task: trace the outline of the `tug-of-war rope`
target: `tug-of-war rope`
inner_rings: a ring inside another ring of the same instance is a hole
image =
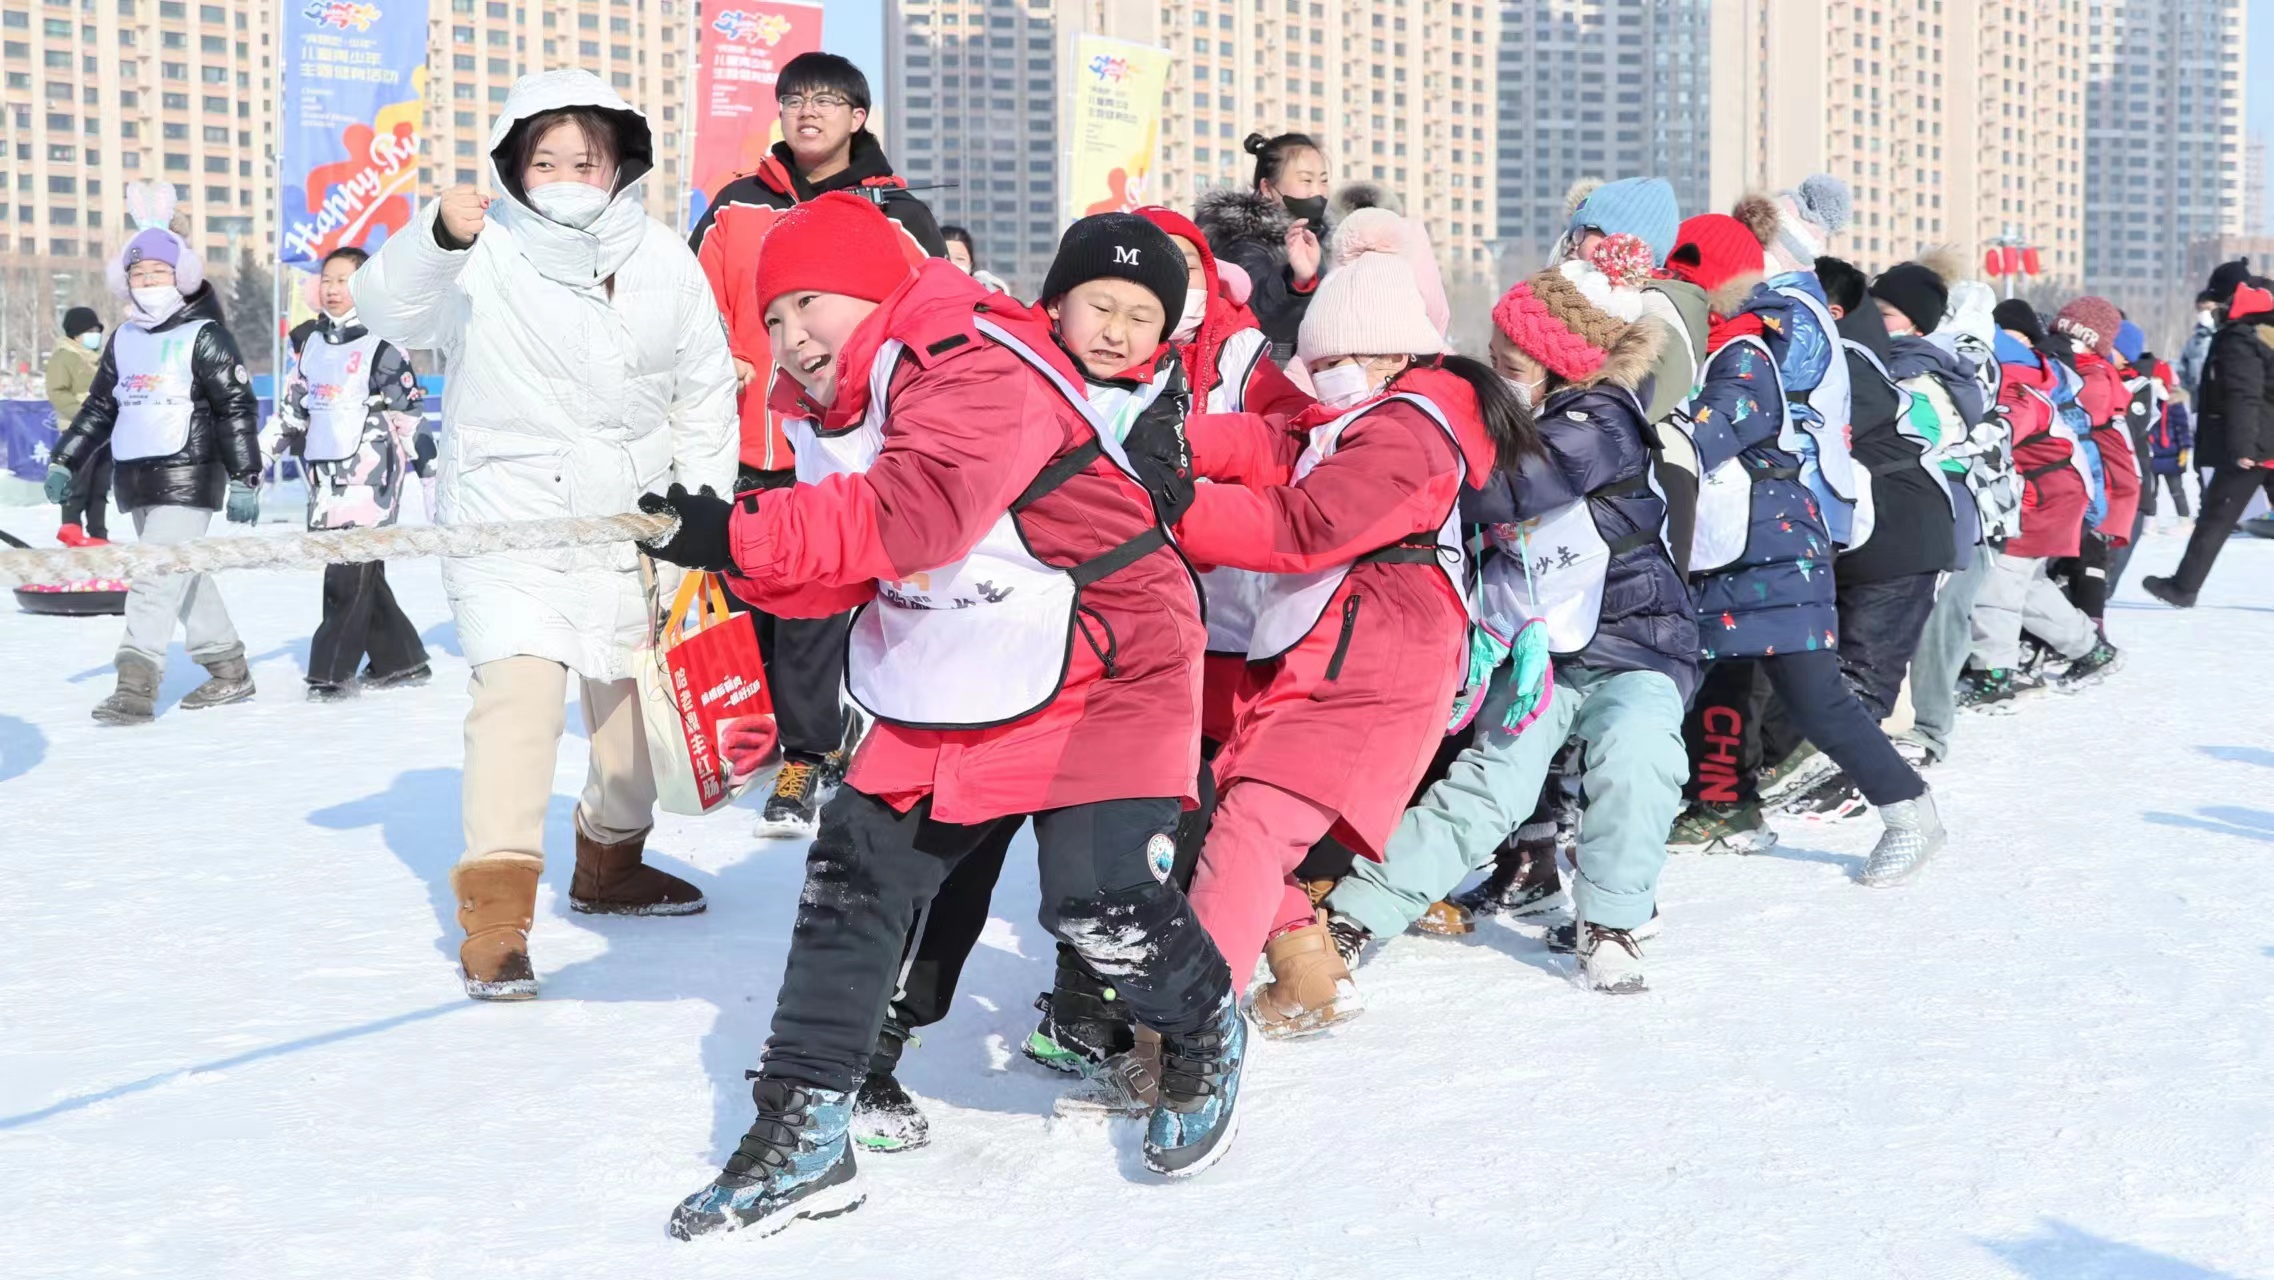
[[[77,548],[0,550],[0,585],[46,584],[83,579],[128,579],[148,575],[320,567],[327,564],[435,557],[458,558],[505,552],[535,551],[630,541],[661,541],[677,523],[674,515],[634,513],[597,517],[573,517],[525,521],[312,531],[277,537],[222,537],[165,545],[139,543]]]

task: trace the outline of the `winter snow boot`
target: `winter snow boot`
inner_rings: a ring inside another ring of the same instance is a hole
[[[1830,823],[1844,822],[1860,816],[1871,807],[1860,790],[1844,772],[1835,770],[1801,793],[1789,796],[1777,811],[1815,822]]]
[[[1671,852],[1716,854],[1725,853],[1749,854],[1762,852],[1776,845],[1778,837],[1766,824],[1758,800],[1728,804],[1697,802],[1678,818],[1669,836],[1668,847]]]
[[[2072,693],[2097,684],[2120,669],[2123,664],[2123,654],[2102,636],[2088,653],[2070,662],[2064,670],[2051,679],[2052,686],[2059,692]]]
[[[307,681],[307,700],[313,703],[332,703],[343,702],[356,696],[357,688],[354,684],[323,681]]]
[[[1373,942],[1373,935],[1366,927],[1353,918],[1339,913],[1329,912],[1326,919],[1327,930],[1335,950],[1347,968],[1354,971]]]
[[[180,706],[187,711],[231,704],[248,700],[254,696],[255,690],[241,645],[227,653],[199,661],[209,673],[208,679],[182,698]]]
[[[763,810],[757,831],[761,837],[784,838],[810,837],[817,829],[819,801],[825,758],[801,753],[785,756],[775,778],[774,789]]]
[[[850,1125],[851,1139],[865,1149],[885,1153],[913,1150],[928,1144],[928,1122],[916,1103],[896,1079],[896,1070],[905,1046],[914,1039],[896,1007],[888,1011],[864,1081],[856,1093]]]
[[[1899,884],[1917,874],[1931,857],[1947,842],[1931,789],[1914,799],[1880,807],[1884,829],[1862,872],[1862,881],[1866,886],[1883,887]]]
[[[1028,1058],[1049,1069],[1070,1074],[1085,1074],[1114,1055],[1128,1051],[1133,1043],[1133,1015],[1113,987],[1094,976],[1070,949],[1059,947],[1053,989],[1036,997],[1035,1006],[1044,1016],[1021,1048]]]
[[[1558,868],[1558,830],[1554,823],[1541,822],[1520,827],[1512,843],[1503,846],[1496,856],[1493,868],[1484,881],[1444,903],[1467,913],[1470,919],[1501,914],[1525,918],[1562,907],[1567,902]]]
[[[469,998],[498,1001],[533,999],[539,991],[528,954],[527,934],[533,920],[535,898],[543,863],[535,857],[507,856],[462,864],[452,869],[451,883],[458,902],[458,922],[467,935],[460,949],[462,975]]]
[[[575,820],[576,863],[570,891],[570,906],[577,912],[591,914],[665,916],[688,915],[703,912],[708,904],[700,891],[685,880],[643,863],[644,831],[618,843],[602,843],[586,833],[579,815]]]
[[[56,536],[57,541],[66,547],[74,548],[95,547],[109,545],[106,539],[89,535],[79,523],[70,523],[60,526]]]
[[[1920,738],[1906,734],[1893,740],[1899,755],[1916,771],[1925,769],[1939,762],[1941,757],[1936,754],[1932,746]]]
[[[1813,745],[1803,742],[1782,760],[1762,771],[1758,778],[1758,796],[1764,804],[1777,807],[1780,800],[1805,793],[1835,767],[1832,761]]]
[[[1284,1039],[1316,1034],[1363,1011],[1362,999],[1328,929],[1325,912],[1320,911],[1311,924],[1285,931],[1267,941],[1263,952],[1274,979],[1256,992],[1249,1011],[1264,1035]]]
[[[790,1081],[758,1076],[752,1091],[759,1114],[718,1177],[710,1185],[685,1199],[673,1212],[667,1231],[682,1241],[699,1235],[750,1228],[771,1236],[801,1219],[824,1219],[852,1211],[862,1204],[866,1194],[859,1184],[852,1143],[847,1138],[853,1099],[846,1092],[817,1090]]]
[[[1567,921],[1550,927],[1544,936],[1545,949],[1554,954],[1571,954],[1578,949],[1578,930],[1575,922]],[[1641,925],[1627,931],[1635,941],[1647,941],[1660,935],[1663,929],[1662,917],[1655,905],[1651,917]]]
[[[92,718],[100,723],[111,725],[146,724],[155,718],[155,702],[162,675],[160,666],[139,652],[123,650],[116,655],[117,682],[113,693],[92,710]]]
[[[366,691],[381,691],[426,685],[433,675],[428,663],[419,664],[395,673],[379,674],[367,668],[356,678],[356,683]]]
[[[1592,990],[1607,994],[1637,994],[1647,990],[1639,941],[1631,931],[1612,928],[1591,922],[1583,922],[1577,929],[1577,955],[1582,983]]]
[[[2185,609],[2196,607],[2198,592],[2179,589],[2172,578],[2164,576],[2147,576],[2142,581],[2142,587],[2148,594],[2172,607]]]
[[[1246,1024],[1233,1000],[1228,997],[1205,1028],[1187,1035],[1162,1036],[1159,1099],[1149,1117],[1142,1155],[1149,1170],[1171,1177],[1191,1176],[1210,1166],[1227,1152],[1237,1128],[1237,1098],[1249,1045]]]
[[[1054,1111],[1060,1117],[1095,1116],[1147,1119],[1159,1101],[1162,1038],[1159,1033],[1141,1024],[1135,1025],[1132,1049],[1112,1056],[1089,1075],[1068,1088],[1056,1101]]]
[[[2012,703],[2018,693],[2012,672],[2004,668],[1982,671],[1970,668],[1961,675],[1956,694],[1956,705],[1991,714],[2008,714],[2013,710]]]

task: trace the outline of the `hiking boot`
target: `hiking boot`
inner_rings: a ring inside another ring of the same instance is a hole
[[[253,697],[256,691],[240,645],[226,654],[199,660],[209,674],[208,679],[183,697],[179,705],[186,710],[196,710],[242,702]]]
[[[812,1089],[797,1083],[753,1074],[757,1117],[718,1177],[707,1187],[686,1198],[673,1212],[667,1231],[682,1241],[700,1235],[750,1228],[771,1236],[801,1219],[824,1219],[852,1211],[865,1201],[848,1135],[852,1098],[846,1092]]]
[[[527,934],[533,920],[535,898],[542,867],[541,858],[515,855],[462,863],[451,871],[451,882],[458,904],[457,919],[466,936],[460,948],[461,970],[468,997],[479,1000],[514,1001],[533,999],[539,992],[529,957]]]
[[[1970,668],[1961,674],[1956,693],[1957,706],[1993,714],[2008,714],[2013,709],[2011,705],[2018,693],[2011,669],[2001,668],[1983,671]]]
[[[1833,762],[1813,745],[1804,742],[1782,760],[1762,771],[1758,778],[1758,796],[1764,804],[1776,807],[1779,800],[1802,794],[1815,785],[1836,767]]]
[[[847,702],[841,711],[844,727],[844,734],[839,748],[822,757],[819,790],[831,789],[841,784],[849,767],[850,761],[870,725],[868,717],[857,707]]]
[[[1546,949],[1554,954],[1572,954],[1578,947],[1578,930],[1575,922],[1567,921],[1550,927],[1544,937]],[[1654,906],[1651,917],[1641,925],[1626,931],[1636,941],[1647,941],[1660,935],[1664,927],[1658,909]]]
[[[1324,878],[1298,881],[1313,907],[1317,909],[1340,882],[1337,878]]]
[[[356,679],[356,684],[366,691],[374,692],[421,686],[431,681],[432,671],[430,665],[423,662],[395,673],[379,674],[367,668]]]
[[[1484,881],[1448,899],[1449,905],[1472,919],[1502,914],[1523,918],[1561,908],[1567,902],[1558,868],[1558,831],[1552,823],[1527,824],[1496,853],[1494,866]]]
[[[1835,771],[1801,794],[1789,798],[1779,811],[1811,822],[1838,823],[1858,817],[1870,809],[1869,803],[1854,782],[1843,772]]]
[[[113,660],[118,674],[114,692],[92,710],[91,717],[98,722],[109,725],[147,724],[155,718],[155,702],[163,668],[142,653],[122,649]]]
[[[897,1082],[896,1071],[906,1045],[916,1042],[896,1005],[887,1010],[865,1079],[856,1093],[849,1129],[851,1140],[867,1150],[890,1153],[915,1149],[928,1144],[928,1122],[912,1096]]]
[[[817,828],[820,790],[825,759],[801,753],[785,756],[775,779],[773,792],[765,804],[757,830],[760,837],[781,838],[810,837]]]
[[[1088,1076],[1067,1089],[1056,1101],[1053,1111],[1060,1117],[1095,1116],[1141,1119],[1147,1118],[1159,1101],[1162,1038],[1159,1033],[1141,1024],[1135,1026],[1133,1048],[1110,1057]]]
[[[2164,576],[2147,576],[2142,581],[2142,587],[2148,594],[2172,607],[2184,609],[2196,607],[2198,592],[2180,589],[2172,578]]]
[[[2087,654],[2072,660],[2062,672],[2052,678],[2053,688],[2064,693],[2072,693],[2097,684],[2120,669],[2123,664],[2123,653],[2102,637]]]
[[[1678,818],[1668,838],[1670,852],[1717,854],[1728,853],[1750,854],[1762,852],[1776,845],[1778,837],[1766,824],[1758,800],[1728,804],[1697,802]]]
[[[700,891],[685,880],[643,863],[645,831],[613,844],[601,842],[587,834],[580,815],[575,820],[576,863],[570,893],[570,906],[577,912],[591,914],[659,916],[688,915],[703,912],[708,904]]]
[[[1267,942],[1263,952],[1274,979],[1256,992],[1249,1011],[1264,1035],[1284,1039],[1319,1033],[1362,1012],[1363,1004],[1322,910],[1311,924],[1283,932]]]
[[[1237,1127],[1237,1098],[1249,1044],[1245,1020],[1232,1000],[1227,998],[1204,1029],[1187,1035],[1162,1035],[1159,1099],[1148,1119],[1142,1155],[1149,1170],[1171,1177],[1191,1176],[1210,1166],[1228,1150]]]
[[[1045,1016],[1021,1048],[1028,1058],[1047,1069],[1072,1074],[1085,1074],[1114,1055],[1128,1051],[1133,1043],[1133,1015],[1113,987],[1094,976],[1067,947],[1058,950],[1053,989],[1036,997],[1035,1007]]]
[[[357,687],[351,684],[321,681],[307,681],[307,701],[314,703],[334,703],[348,701],[357,695]]]
[[[1454,937],[1473,933],[1475,929],[1475,914],[1469,909],[1450,900],[1438,900],[1430,905],[1410,926],[1414,932],[1438,936]]]
[[[1939,818],[1931,789],[1914,799],[1881,806],[1884,830],[1867,861],[1860,880],[1867,886],[1884,887],[1898,884],[1915,876],[1948,839]]]
[[[1577,955],[1582,983],[1595,992],[1618,995],[1642,993],[1647,990],[1641,946],[1634,932],[1588,922],[1577,928]]]

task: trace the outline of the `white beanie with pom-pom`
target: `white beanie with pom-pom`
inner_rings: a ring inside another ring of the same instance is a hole
[[[1380,208],[1359,209],[1334,230],[1333,267],[1318,285],[1299,329],[1297,351],[1306,366],[1335,357],[1355,355],[1435,355],[1445,350],[1445,335],[1432,320],[1410,254],[1410,229],[1405,219]]]

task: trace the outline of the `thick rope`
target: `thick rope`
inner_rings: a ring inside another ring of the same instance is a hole
[[[574,517],[525,521],[312,531],[285,536],[208,538],[166,546],[141,543],[47,550],[0,550],[0,585],[65,583],[85,579],[129,579],[148,575],[320,567],[327,564],[434,557],[453,558],[634,541],[662,541],[674,529],[676,517],[666,514],[628,513],[602,517]]]

